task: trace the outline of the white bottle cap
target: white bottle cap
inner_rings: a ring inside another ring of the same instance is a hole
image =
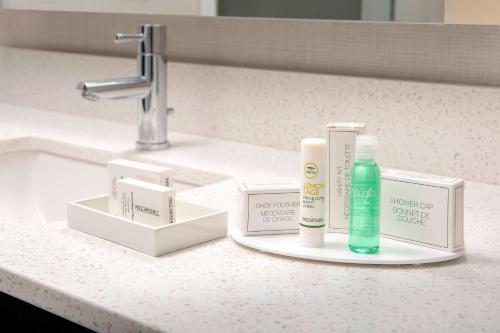
[[[325,139],[319,138],[306,138],[301,140],[301,151],[303,152],[307,150],[326,150],[327,143]]]
[[[325,228],[324,226],[319,228],[311,228],[300,226],[299,242],[301,246],[312,248],[324,247]]]
[[[358,135],[356,138],[356,159],[362,159],[375,160],[376,154],[377,145],[378,141],[376,136],[362,135]]]

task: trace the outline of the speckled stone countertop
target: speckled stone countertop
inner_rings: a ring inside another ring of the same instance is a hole
[[[190,332],[388,332],[500,332],[500,287],[500,186],[466,182],[465,225],[466,256],[452,262],[417,266],[372,267],[298,260],[261,253],[238,245],[228,238],[207,243],[156,258],[126,248],[67,228],[64,222],[42,225],[17,223],[0,218],[0,290],[100,332],[136,332],[143,331]],[[135,126],[42,111],[0,103],[0,153],[22,150],[39,150],[101,163],[118,156],[127,156],[146,161],[175,166],[180,180],[206,186],[180,193],[183,198],[230,210],[230,223],[234,223],[235,178],[250,181],[285,181],[296,177],[297,153],[171,132],[172,148],[167,151],[137,154],[134,150]]]

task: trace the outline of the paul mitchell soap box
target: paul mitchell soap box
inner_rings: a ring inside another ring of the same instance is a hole
[[[169,187],[173,187],[173,178],[174,170],[170,168],[153,165],[122,159],[117,159],[108,162],[108,193],[109,197],[108,204],[110,213],[116,215],[120,215],[120,198],[118,197],[116,188],[118,180],[126,178],[134,178],[143,181],[155,184]]]
[[[238,183],[238,204],[239,228],[244,235],[258,235],[271,234],[298,233],[299,219],[299,211],[300,189],[299,184],[295,183],[275,184],[260,184]]]
[[[426,247],[453,252],[463,249],[464,245],[464,214],[464,181],[459,179],[391,169],[386,169],[382,171],[381,182],[381,201],[380,208],[381,234],[385,237]]]

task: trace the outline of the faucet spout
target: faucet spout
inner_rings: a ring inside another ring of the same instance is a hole
[[[136,34],[124,34],[120,33],[116,35],[115,41],[120,43],[134,41],[138,42],[137,67],[137,77],[80,82],[77,86],[84,98],[91,101],[98,101],[102,99],[122,99],[129,98],[137,100],[138,115],[137,120],[138,126],[136,145],[137,150],[159,150],[168,148],[169,144],[167,137],[167,120],[170,109],[167,102],[167,67],[166,44],[166,27],[162,25],[150,24],[140,26],[140,32]]]
[[[103,99],[143,98],[149,95],[151,91],[151,83],[143,77],[135,77],[131,78],[126,78],[107,80],[100,80],[81,82],[77,85],[77,89],[81,90],[82,96],[88,100],[93,101],[97,101]]]

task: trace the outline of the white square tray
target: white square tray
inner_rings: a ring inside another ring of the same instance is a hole
[[[227,212],[213,209],[176,199],[176,223],[155,227],[112,215],[108,213],[108,195],[103,195],[67,203],[68,223],[69,227],[128,247],[152,256],[160,256],[167,253],[226,236],[227,232]]]

